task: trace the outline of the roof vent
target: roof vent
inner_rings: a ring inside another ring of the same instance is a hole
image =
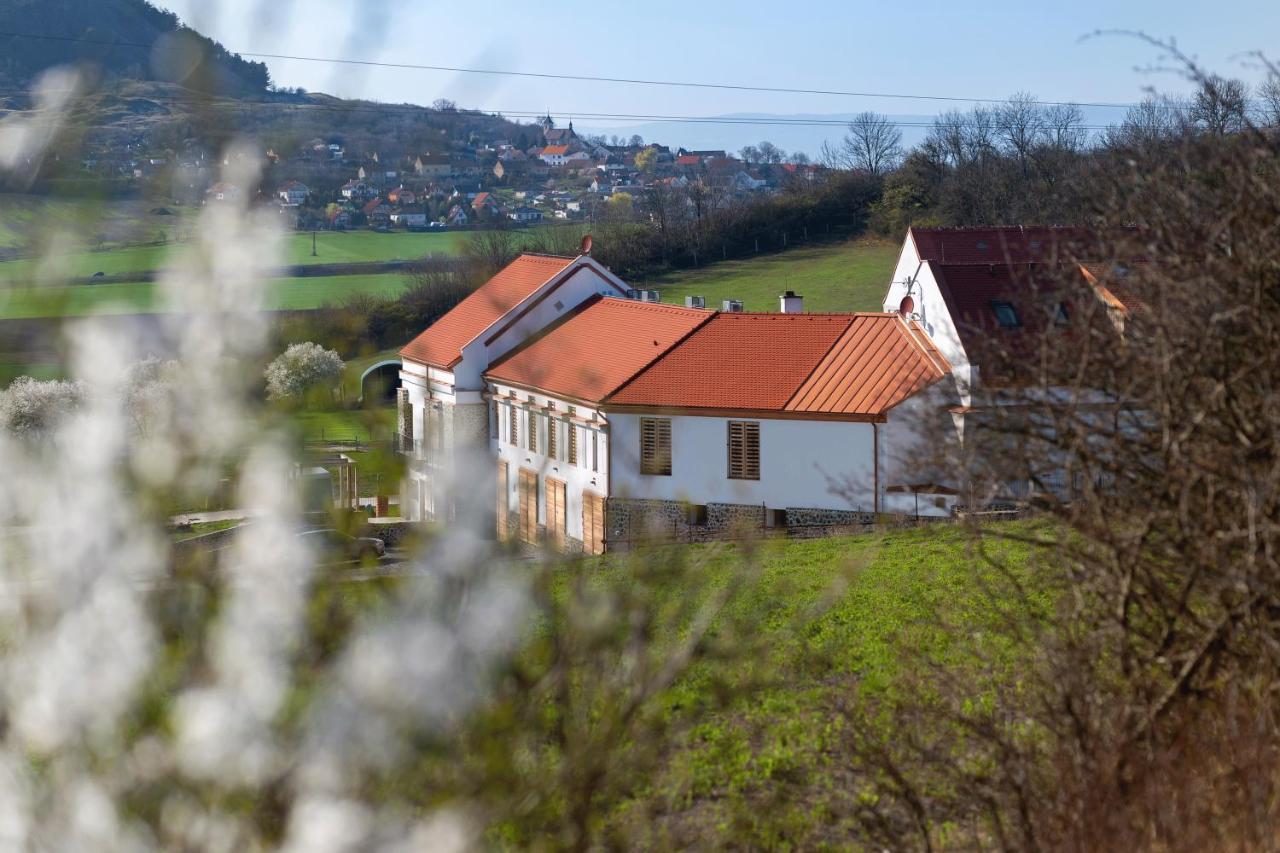
[[[685,308],[705,309],[706,305],[704,296],[686,296],[685,301]]]
[[[789,290],[780,296],[780,311],[784,314],[798,314],[803,313],[803,297]]]
[[[724,300],[722,304],[722,311],[728,313],[742,313],[744,310],[743,303],[739,300]]]

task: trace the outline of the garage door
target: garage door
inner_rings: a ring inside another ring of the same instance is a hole
[[[519,477],[519,537],[521,541],[530,544],[538,544],[538,526],[537,522],[538,514],[538,477],[537,472],[521,469]]]
[[[546,499],[547,503],[546,514],[548,538],[553,547],[563,550],[565,545],[567,530],[567,487],[565,483],[551,478],[546,478]]]
[[[498,461],[496,493],[496,525],[498,541],[506,541],[509,536],[509,467],[506,461]]]
[[[605,512],[606,502],[603,496],[587,493],[583,494],[583,525],[584,549],[587,554],[594,555],[602,555],[605,551]]]

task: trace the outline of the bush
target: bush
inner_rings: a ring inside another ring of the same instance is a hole
[[[325,349],[317,344],[306,342],[291,346],[268,366],[265,372],[268,396],[274,400],[294,399],[299,401],[315,391],[326,390],[332,393],[332,389],[338,385],[344,368],[344,363],[336,351]]]
[[[76,411],[81,406],[84,394],[83,388],[79,383],[58,380],[40,381],[25,375],[14,380],[7,389],[0,393],[0,424],[5,430],[20,436],[39,436],[56,427],[58,423]]]

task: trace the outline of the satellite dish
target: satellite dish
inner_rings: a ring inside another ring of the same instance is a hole
[[[906,317],[914,313],[915,304],[913,298],[908,295],[901,300],[899,312],[902,316]]]
[[[590,255],[593,247],[593,237],[589,234],[584,236],[581,244],[580,253],[582,255]]]

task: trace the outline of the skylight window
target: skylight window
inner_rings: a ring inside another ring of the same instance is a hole
[[[1019,317],[1015,308],[1011,303],[1003,301],[992,301],[991,306],[996,316],[997,321],[1000,327],[1005,328],[1019,328],[1021,325]]]

